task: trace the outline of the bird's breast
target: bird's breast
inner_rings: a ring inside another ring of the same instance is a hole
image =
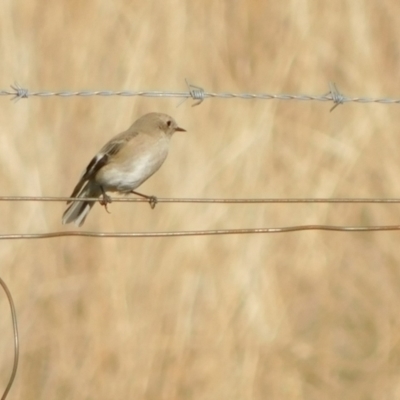
[[[129,151],[123,152],[114,157],[111,157],[108,163],[98,171],[96,178],[96,182],[102,186],[107,191],[128,192],[135,189],[156,172],[161,166],[165,160],[168,154],[168,144],[161,142],[140,151],[133,152],[129,155]]]

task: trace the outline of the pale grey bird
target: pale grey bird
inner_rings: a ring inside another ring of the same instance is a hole
[[[103,147],[91,161],[83,173],[79,181],[70,197],[79,197],[84,201],[68,201],[69,206],[63,214],[62,223],[67,224],[73,222],[79,227],[83,224],[87,215],[96,202],[83,199],[88,198],[98,198],[102,196],[100,203],[107,208],[107,204],[111,201],[106,192],[133,193],[148,199],[153,209],[156,202],[156,197],[144,195],[134,191],[138,187],[158,170],[165,160],[168,154],[170,140],[175,131],[186,131],[179,127],[173,118],[165,114],[159,113],[149,113],[136,120],[130,128],[116,136],[107,143]]]

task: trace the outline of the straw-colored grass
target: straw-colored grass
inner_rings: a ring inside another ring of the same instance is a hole
[[[1,274],[15,297],[21,338],[21,357],[17,378],[9,399],[264,399],[400,399],[400,274],[399,233],[342,233],[300,232],[274,235],[153,239],[88,239],[71,237],[49,240],[0,242]],[[185,90],[184,78],[211,91],[325,94],[329,81],[335,81],[342,92],[353,96],[400,97],[399,3],[393,0],[210,1],[63,0],[57,1],[2,0],[0,18],[0,90],[16,81],[31,90],[130,89]],[[312,102],[209,100],[192,109],[190,100],[177,108],[177,99],[119,98],[32,98],[14,103],[0,97],[0,195],[69,195],[86,163],[110,137],[126,128],[148,110],[170,113],[189,133],[174,135],[170,156],[160,171],[140,188],[143,192],[165,197],[400,197],[400,106],[345,104],[328,113],[332,104]],[[110,215],[96,205],[83,228],[95,231],[153,231],[282,226],[313,223],[345,225],[399,224],[399,205],[215,205],[159,204],[154,211],[145,203],[113,203]],[[47,232],[70,228],[61,226],[62,203],[0,203],[1,233]],[[12,332],[5,296],[0,294],[0,387],[4,388],[12,366]]]

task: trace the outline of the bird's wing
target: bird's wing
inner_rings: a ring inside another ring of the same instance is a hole
[[[116,136],[107,143],[103,147],[99,152],[90,162],[82,174],[80,179],[78,183],[74,189],[70,197],[79,197],[79,194],[87,181],[94,177],[99,170],[105,165],[106,165],[110,157],[116,154],[131,140],[140,133],[136,131],[126,131]],[[71,201],[67,202],[68,205]]]

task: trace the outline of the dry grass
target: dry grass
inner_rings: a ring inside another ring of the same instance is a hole
[[[400,279],[398,233],[345,234],[341,233],[301,232],[279,235],[130,240],[68,238],[0,243],[1,273],[15,296],[21,336],[21,363],[10,399],[328,399],[400,399]],[[0,88],[6,88],[15,80],[31,89],[163,89],[184,90],[184,77],[210,90],[305,93],[318,94],[328,90],[328,81],[336,81],[344,94],[399,97],[399,4],[393,0],[277,1],[109,1],[103,0],[38,2],[18,0],[3,0],[0,22]],[[170,157],[159,173],[141,188],[146,192],[165,197],[329,197],[344,196],[399,197],[399,106],[346,104],[329,114],[330,103],[210,100],[192,109],[189,102],[176,109],[176,99],[112,98],[28,99],[15,104],[1,98],[0,178],[3,195],[68,195],[86,163],[110,136],[124,129],[143,112],[157,110],[172,114],[189,133],[175,136]],[[397,205],[160,205],[153,211],[145,204],[113,204],[111,216],[96,206],[84,226],[89,230],[123,231],[280,226],[311,223],[346,224],[399,224]],[[45,232],[61,229],[62,204],[1,203],[1,232]],[[1,294],[0,311],[0,387],[4,387],[12,363],[11,330],[5,298]]]

